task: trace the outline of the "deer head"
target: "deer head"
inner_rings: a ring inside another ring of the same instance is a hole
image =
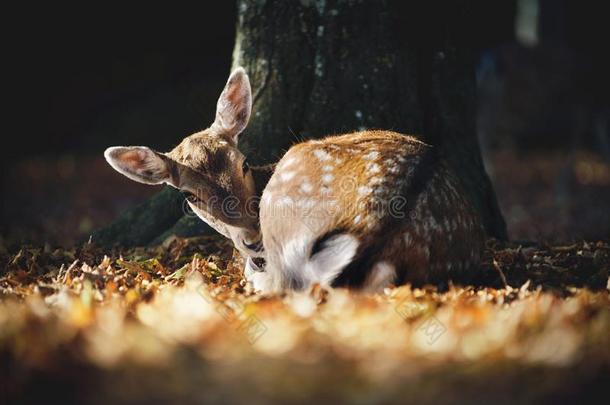
[[[120,146],[108,148],[104,154],[107,161],[115,170],[135,181],[147,184],[167,184],[180,190],[184,193],[191,209],[203,220],[219,232],[233,241],[237,249],[249,256],[260,256],[260,234],[258,224],[258,204],[257,197],[261,193],[257,189],[253,175],[244,155],[237,148],[240,135],[248,123],[252,106],[252,98],[249,78],[241,66],[232,72],[218,100],[215,120],[209,128],[186,137],[181,143],[168,153],[161,153],[144,146]]]

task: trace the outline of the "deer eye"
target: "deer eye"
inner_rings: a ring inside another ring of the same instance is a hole
[[[181,194],[183,195],[186,200],[192,203],[199,201],[199,198],[194,194],[188,191],[182,190],[181,189]]]
[[[247,173],[250,169],[250,167],[246,159],[244,159],[242,165],[242,172],[245,176]]]

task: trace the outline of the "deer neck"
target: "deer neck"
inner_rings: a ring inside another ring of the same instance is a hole
[[[262,249],[262,240],[257,241],[250,245],[243,244],[243,234],[236,230],[229,227],[227,236],[232,239],[235,245],[244,255],[250,259],[255,258],[261,258],[263,254]],[[254,181],[255,189],[255,196],[259,199],[262,195],[262,193],[275,169],[275,164],[267,164],[269,165],[251,167],[252,176]],[[260,236],[260,226],[257,219],[257,230]]]
[[[264,190],[269,180],[275,169],[276,165],[275,163],[261,166],[255,166],[251,167],[253,179],[255,184],[256,196],[261,197]]]

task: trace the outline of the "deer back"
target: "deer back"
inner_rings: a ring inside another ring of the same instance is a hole
[[[264,289],[303,288],[313,283],[378,288],[384,285],[409,281],[418,283],[439,281],[474,265],[480,256],[482,232],[476,213],[464,195],[457,178],[437,157],[434,149],[412,137],[388,131],[366,131],[304,142],[292,147],[280,161],[262,195],[260,220],[267,260],[268,279]]]

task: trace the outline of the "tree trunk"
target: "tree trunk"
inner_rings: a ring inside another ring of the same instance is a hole
[[[399,1],[315,0],[288,1],[282,0],[238,0],[238,18],[233,66],[243,65],[250,76],[253,87],[254,101],[252,119],[243,137],[242,148],[252,161],[259,164],[277,161],[290,146],[299,140],[369,128],[389,129],[402,133],[414,135],[435,146],[459,175],[467,192],[480,213],[488,235],[506,240],[506,226],[499,210],[494,191],[483,166],[475,128],[475,98],[474,55],[470,30],[475,24],[471,17],[472,3],[461,1],[439,3],[403,0]]]

